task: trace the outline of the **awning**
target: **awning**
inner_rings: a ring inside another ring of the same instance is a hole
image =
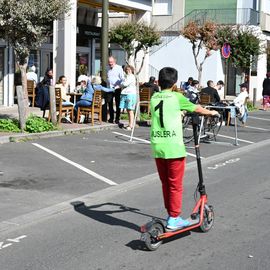
[[[140,11],[152,11],[152,1],[150,0],[141,0],[137,1],[127,0],[109,0],[109,11],[114,12],[135,13],[133,12]],[[102,0],[79,0],[78,3],[87,5],[88,6],[99,9],[103,8],[102,7]]]

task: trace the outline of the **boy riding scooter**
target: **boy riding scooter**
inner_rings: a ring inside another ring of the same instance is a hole
[[[190,222],[181,217],[182,203],[183,181],[186,159],[186,152],[183,140],[182,128],[181,111],[194,112],[204,115],[218,115],[218,112],[208,110],[200,106],[192,103],[180,93],[171,91],[174,85],[175,85],[178,79],[177,69],[166,67],[159,71],[159,86],[161,87],[161,91],[154,94],[151,99],[151,114],[152,118],[151,133],[151,145],[157,168],[162,185],[164,204],[168,214],[166,226],[167,230],[176,230],[190,225]]]

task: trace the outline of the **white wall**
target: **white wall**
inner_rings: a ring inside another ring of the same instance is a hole
[[[270,0],[261,0],[261,11],[266,13],[270,14]]]
[[[198,72],[196,68],[192,51],[191,43],[188,42],[188,40],[182,37],[178,37],[167,45],[162,48],[158,51],[150,56],[150,65],[159,70],[165,66],[169,66],[173,67],[178,70],[178,87],[181,81],[186,81],[191,75],[194,79],[198,79]],[[219,80],[224,80],[224,72],[223,72],[220,54],[219,52],[215,52],[204,62],[201,83],[205,87],[208,80],[213,80],[215,83]]]

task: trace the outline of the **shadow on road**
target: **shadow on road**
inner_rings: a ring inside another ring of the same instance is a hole
[[[140,209],[125,206],[125,205],[110,202],[106,203],[88,206],[86,206],[84,202],[78,201],[74,202],[71,202],[71,205],[73,205],[75,211],[80,213],[99,222],[114,226],[120,226],[134,230],[140,232],[140,226],[126,220],[120,219],[112,215],[114,214],[128,212],[141,215],[148,217],[153,218],[155,217],[147,214],[145,214],[140,212]],[[102,207],[106,207],[107,206],[111,207],[109,208],[111,209],[101,210],[97,210]],[[117,208],[115,209],[112,208]]]

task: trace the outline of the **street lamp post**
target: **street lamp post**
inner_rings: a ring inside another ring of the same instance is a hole
[[[102,0],[102,26],[101,45],[101,72],[102,79],[106,81],[106,68],[108,57],[108,9],[109,5],[108,1],[110,0]]]

